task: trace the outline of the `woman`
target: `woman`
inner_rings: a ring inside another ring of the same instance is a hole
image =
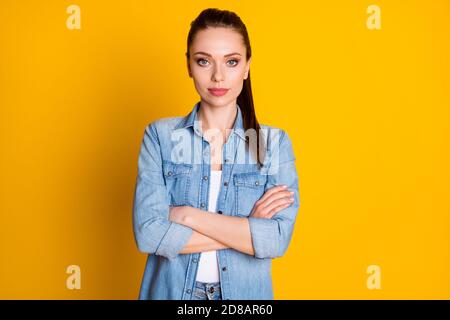
[[[236,14],[227,10],[206,9],[191,23],[186,52],[188,70],[201,99],[187,116],[162,118],[146,126],[140,151],[133,214],[135,240],[140,251],[149,253],[139,295],[141,299],[273,299],[271,272],[271,260],[284,254],[290,242],[299,205],[298,179],[291,141],[285,131],[258,123],[254,110],[250,79],[251,49],[246,27]]]

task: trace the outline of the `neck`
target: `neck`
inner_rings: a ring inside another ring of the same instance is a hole
[[[207,103],[201,100],[200,107],[198,113],[198,118],[202,123],[202,129],[205,130],[213,129],[217,129],[223,132],[227,129],[231,129],[233,126],[237,116],[236,99],[230,103],[226,105],[220,106],[214,106]]]

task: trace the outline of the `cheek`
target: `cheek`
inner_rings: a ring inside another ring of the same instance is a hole
[[[208,73],[203,71],[204,72],[199,71],[201,72],[195,71],[197,72],[193,72],[193,77],[196,87],[200,89],[201,88],[209,85],[210,82]]]
[[[235,83],[239,82],[244,80],[245,70],[243,67],[238,68],[230,69],[229,74],[229,79]]]
[[[242,88],[244,79],[244,72],[241,70],[236,70],[235,72],[231,73],[230,74],[228,79],[230,84],[234,91],[235,90],[239,90]]]
[[[241,79],[240,81],[234,84],[233,83],[232,90],[233,91],[232,95],[237,97],[241,92],[243,87],[243,82]]]

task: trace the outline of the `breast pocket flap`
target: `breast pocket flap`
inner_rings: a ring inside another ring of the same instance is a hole
[[[180,163],[176,163],[165,160],[163,162],[163,168],[164,176],[167,178],[174,178],[185,175],[189,175],[191,173],[192,169],[192,164]]]
[[[247,173],[239,173],[234,175],[234,185],[238,187],[263,188],[267,180],[267,176],[259,173],[260,172],[249,172]]]

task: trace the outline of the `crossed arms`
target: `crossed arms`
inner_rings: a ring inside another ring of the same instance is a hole
[[[228,216],[210,212],[187,206],[173,207],[168,207],[167,194],[161,167],[162,163],[160,146],[158,142],[156,125],[150,124],[145,130],[138,161],[138,173],[135,190],[133,210],[133,226],[135,238],[138,248],[142,252],[160,255],[170,259],[176,258],[178,254],[183,254],[231,248],[258,258],[274,258],[282,256],[288,247],[292,234],[300,202],[298,188],[298,181],[291,141],[286,133],[282,130],[279,147],[280,158],[274,174],[268,175],[265,193],[256,203],[251,214],[247,217]],[[286,190],[282,189],[283,184],[294,193],[288,195]],[[288,203],[287,198],[293,196],[293,202]]]

